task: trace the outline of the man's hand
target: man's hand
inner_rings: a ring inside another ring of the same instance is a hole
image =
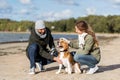
[[[54,48],[53,47],[50,51],[50,54],[54,56],[58,56],[58,53],[56,49]]]

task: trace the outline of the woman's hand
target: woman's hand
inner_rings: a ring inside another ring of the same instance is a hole
[[[57,57],[55,57],[52,59],[60,64],[62,64],[62,61]]]

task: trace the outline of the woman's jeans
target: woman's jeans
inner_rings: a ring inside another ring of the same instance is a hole
[[[28,48],[27,53],[28,51],[28,55],[30,62],[30,68],[36,67],[35,62],[39,62],[43,65],[47,64],[47,59],[44,58],[39,55],[39,46],[35,43],[31,44]]]
[[[75,54],[74,56],[74,60],[82,65],[86,65],[90,68],[94,68],[95,66],[98,62],[93,56],[89,55],[86,55],[82,54],[84,55],[80,54]]]

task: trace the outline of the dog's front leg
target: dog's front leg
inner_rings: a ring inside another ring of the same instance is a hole
[[[72,66],[68,61],[68,74],[71,74],[72,72]]]
[[[62,68],[62,64],[59,64],[59,68],[57,72],[55,73],[58,74],[60,73]]]
[[[77,63],[74,64],[74,69],[75,73],[81,73],[80,67],[81,66]]]

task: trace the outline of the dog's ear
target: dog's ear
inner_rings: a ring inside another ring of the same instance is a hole
[[[61,38],[58,40],[61,41],[65,39]]]
[[[64,40],[65,42],[65,39],[66,38],[62,37],[58,40]]]
[[[62,37],[62,38],[59,39],[65,41],[69,44],[71,42],[67,39]]]

